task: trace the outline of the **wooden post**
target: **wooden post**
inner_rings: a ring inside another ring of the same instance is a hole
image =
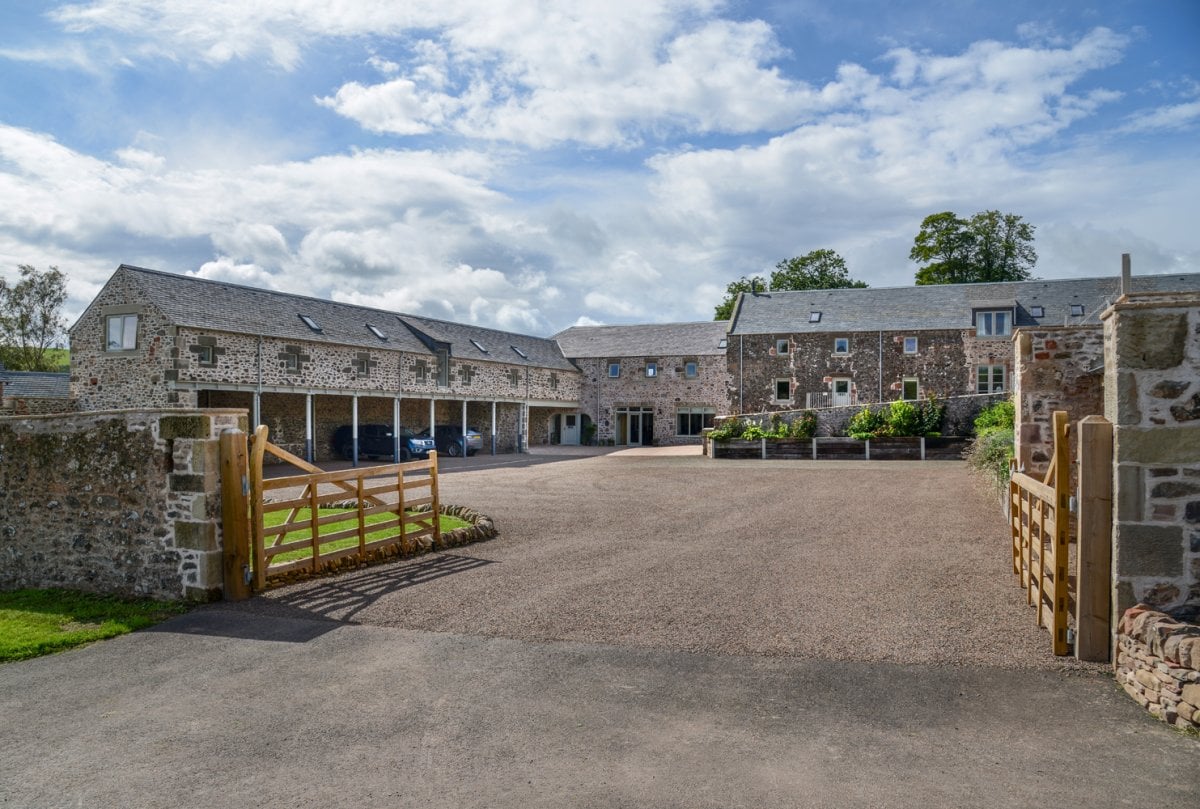
[[[1068,554],[1070,518],[1070,488],[1069,417],[1067,411],[1054,411],[1053,418],[1055,453],[1051,468],[1054,474],[1055,505],[1054,535],[1051,539],[1052,545],[1051,558],[1053,578],[1053,585],[1051,594],[1053,643],[1055,655],[1067,655],[1069,648],[1067,637],[1068,601]]]
[[[266,589],[266,563],[263,533],[264,529],[262,504],[263,492],[263,461],[269,432],[267,425],[258,425],[255,431],[249,459],[249,468],[251,528],[253,544],[253,587],[258,590]]]
[[[245,600],[251,596],[250,581],[250,538],[248,445],[246,433],[234,429],[222,432],[219,440],[222,496],[223,550],[223,579],[225,600],[234,601]]]
[[[1103,416],[1089,416],[1079,422],[1078,456],[1079,484],[1077,525],[1078,541],[1075,654],[1079,660],[1106,662],[1111,660],[1110,602],[1111,592],[1111,550],[1113,478],[1113,426]]]
[[[432,501],[431,506],[434,534],[433,539],[434,547],[438,547],[441,543],[440,498],[438,480],[438,455],[436,451],[431,451],[428,456],[431,462],[430,473],[430,488]]]

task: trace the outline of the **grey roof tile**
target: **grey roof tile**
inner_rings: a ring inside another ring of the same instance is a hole
[[[729,321],[704,321],[687,323],[590,326],[571,327],[554,336],[566,356],[570,358],[659,356],[724,355],[725,350],[720,344],[728,329]]]
[[[1057,326],[1099,322],[1099,314],[1119,296],[1119,277],[1082,279],[1051,279],[1019,282],[775,292],[743,295],[730,334],[745,334],[870,331],[910,331],[972,328],[972,310],[1016,306],[1015,326]],[[1133,276],[1134,291],[1175,291],[1200,289],[1200,273]],[[1071,315],[1071,304],[1083,304],[1083,316]],[[1032,314],[1032,306],[1043,306],[1044,314],[1036,319]],[[810,322],[810,312],[821,311],[820,322]]]
[[[449,344],[452,356],[461,359],[470,359],[567,370],[577,370],[563,354],[558,345],[552,338],[544,338],[420,316],[404,314],[399,318],[436,341]]]
[[[70,374],[65,372],[32,372],[10,371],[0,366],[0,380],[3,384],[3,393],[4,397],[27,398],[70,398]]]

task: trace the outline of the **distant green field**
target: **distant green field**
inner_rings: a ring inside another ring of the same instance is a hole
[[[47,350],[46,354],[48,359],[53,365],[52,370],[59,371],[70,371],[69,349],[62,349],[52,348]]]

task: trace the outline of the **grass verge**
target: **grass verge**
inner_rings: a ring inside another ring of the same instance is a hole
[[[27,589],[0,593],[0,662],[22,660],[63,650],[95,641],[113,637],[150,626],[186,610],[187,606],[181,603],[156,601],[147,599],[131,600],[58,589]]]
[[[349,515],[346,520],[322,526],[322,533],[330,533],[355,527],[358,521],[353,510],[321,508],[318,513],[321,517],[342,513]],[[272,557],[271,561],[275,564],[311,557],[312,553],[311,549],[301,548]],[[356,536],[330,542],[323,542],[321,546],[322,554],[359,545]],[[443,514],[439,520],[443,533],[471,524],[463,520]],[[264,527],[273,527],[283,524],[287,516],[287,511],[270,512],[264,516]],[[307,529],[298,529],[288,533],[285,541],[289,542],[311,538],[311,531]],[[396,534],[397,527],[367,533],[367,542]],[[381,513],[367,516],[366,521],[368,525],[395,518],[395,514]],[[310,519],[311,510],[302,508],[297,519],[301,521]]]

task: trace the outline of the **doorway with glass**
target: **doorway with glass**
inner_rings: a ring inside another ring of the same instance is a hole
[[[619,445],[639,446],[652,444],[654,433],[654,412],[652,407],[617,407],[616,412],[616,420],[615,443]]]

